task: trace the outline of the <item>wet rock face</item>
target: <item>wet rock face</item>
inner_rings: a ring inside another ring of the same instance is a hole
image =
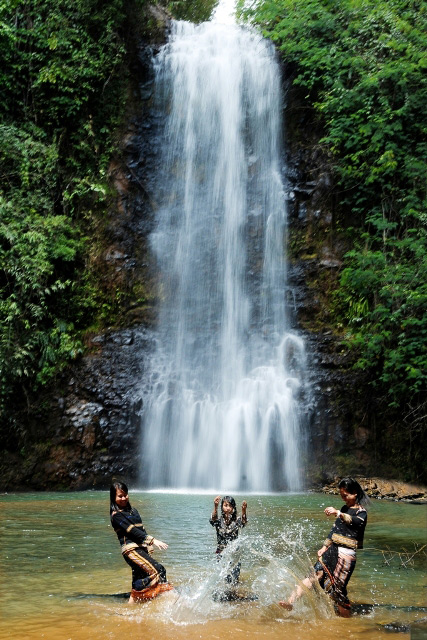
[[[60,488],[83,489],[95,487],[108,487],[113,477],[125,477],[130,480],[138,480],[141,456],[139,446],[140,418],[143,401],[140,391],[140,382],[146,371],[146,361],[153,346],[153,340],[149,332],[141,327],[111,332],[93,338],[92,343],[99,349],[85,357],[72,369],[71,376],[63,377],[60,395],[56,396],[46,429],[50,434],[49,446],[43,458],[36,461],[31,470],[31,483],[33,488]]]
[[[351,449],[354,465],[362,472],[370,463],[369,445],[370,447],[369,402],[361,406],[355,391],[364,382],[364,372],[351,369],[355,358],[343,347],[340,333],[330,316],[330,292],[336,287],[345,254],[350,248],[345,237],[336,221],[337,215],[329,159],[324,156],[318,142],[323,133],[316,127],[314,114],[308,108],[304,97],[292,84],[292,67],[284,70],[287,99],[285,114],[285,174],[288,220],[288,301],[292,325],[305,339],[312,394],[311,402],[306,404],[306,413],[304,441],[306,477],[308,486],[331,479],[338,472],[336,456],[345,456]]]
[[[153,57],[156,52],[154,47],[140,44],[133,70],[136,79],[135,114],[129,118],[128,126],[123,135],[120,154],[110,167],[110,177],[117,194],[116,207],[111,210],[106,235],[106,248],[101,257],[101,268],[110,287],[117,283],[122,291],[129,291],[129,296],[122,311],[130,328],[109,331],[91,338],[89,346],[90,352],[69,371],[58,386],[60,390],[54,399],[50,420],[51,446],[45,453],[46,461],[38,461],[32,470],[32,483],[40,488],[57,487],[76,489],[108,486],[114,476],[135,482],[139,477],[141,461],[140,442],[140,426],[143,403],[140,387],[143,376],[147,374],[147,362],[153,346],[153,339],[149,328],[155,323],[156,315],[154,260],[151,255],[148,238],[153,226],[153,210],[157,204],[150,199],[151,181],[157,172],[159,145],[158,131],[163,117],[152,102],[153,92]]]
[[[153,192],[152,183],[159,168],[160,130],[164,116],[154,103],[153,89],[154,81],[153,61],[157,50],[154,46],[141,44],[137,49],[131,71],[134,79],[134,93],[127,125],[122,134],[120,149],[109,167],[109,177],[117,195],[115,204],[110,208],[108,222],[102,242],[106,246],[97,264],[108,290],[113,290],[116,283],[123,294],[123,303],[119,311],[127,326],[142,324],[152,325],[156,318],[156,269],[150,246],[149,237],[153,228],[156,203],[151,196]]]
[[[68,430],[71,438],[80,445],[87,458],[92,458],[90,468],[85,467],[84,473],[92,474],[93,478],[105,478],[123,472],[126,467],[133,476],[137,476],[139,457],[138,439],[139,431],[139,413],[142,406],[142,400],[138,393],[138,387],[144,371],[144,359],[140,354],[147,353],[152,343],[143,328],[134,329],[110,333],[99,337],[103,344],[99,352],[85,357],[75,374],[68,382],[69,391],[67,395],[58,436],[63,440],[63,432]]]

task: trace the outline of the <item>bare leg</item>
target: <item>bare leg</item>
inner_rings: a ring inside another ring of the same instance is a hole
[[[292,610],[294,604],[303,594],[305,590],[301,585],[297,585],[297,586],[291,594],[288,600],[281,601],[280,600],[278,604],[282,607],[287,610]],[[306,578],[302,581],[302,585],[307,589],[311,589],[313,585],[313,581],[320,578],[322,576],[322,572],[317,572],[316,578]]]

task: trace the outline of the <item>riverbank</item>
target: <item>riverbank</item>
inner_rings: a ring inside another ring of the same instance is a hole
[[[396,480],[389,480],[378,478],[356,477],[357,480],[368,495],[372,498],[407,502],[417,504],[427,504],[427,488],[420,485],[411,484]],[[341,478],[335,478],[333,482],[323,486],[322,491],[329,494],[339,494],[338,485]]]

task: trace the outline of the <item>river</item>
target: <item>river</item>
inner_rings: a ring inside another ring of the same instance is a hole
[[[168,550],[154,554],[164,564],[175,589],[148,603],[130,606],[123,594],[130,591],[130,570],[122,559],[118,542],[109,522],[107,491],[76,493],[26,493],[2,495],[1,609],[0,638],[61,640],[176,639],[283,639],[351,638],[369,640],[389,637],[393,630],[399,638],[426,638],[421,621],[427,619],[425,588],[426,555],[418,552],[406,568],[402,563],[408,556],[391,555],[397,551],[413,552],[426,542],[426,506],[374,500],[371,506],[365,540],[365,549],[358,552],[358,562],[349,586],[349,597],[355,605],[355,614],[347,621],[336,616],[327,597],[322,591],[303,598],[291,613],[277,606],[278,600],[287,596],[296,580],[305,576],[332,524],[322,512],[326,505],[341,506],[340,498],[316,493],[253,495],[236,495],[239,506],[244,498],[248,501],[249,523],[232,554],[238,554],[242,563],[240,595],[256,595],[256,600],[223,603],[213,596],[224,583],[224,567],[215,557],[215,532],[208,522],[215,494],[200,494],[132,491],[130,499],[140,512],[147,531],[169,544]],[[382,551],[389,549],[384,559]]]

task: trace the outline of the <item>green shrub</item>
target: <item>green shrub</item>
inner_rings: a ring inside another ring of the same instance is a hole
[[[351,220],[352,226],[346,229],[354,247],[346,256],[338,290],[334,296],[335,320],[347,326],[347,342],[358,354],[357,367],[368,370],[377,394],[391,407],[395,408],[417,398],[426,385],[427,366],[426,343],[427,334],[426,291],[427,274],[426,215],[426,174],[425,159],[427,155],[425,106],[427,102],[426,75],[427,58],[426,7],[420,2],[409,0],[337,0],[284,0],[249,2],[240,2],[243,17],[262,26],[264,34],[273,40],[287,62],[295,65],[294,83],[306,88],[308,101],[314,106],[325,133],[320,143],[330,161],[336,184],[335,190],[343,220]]]

